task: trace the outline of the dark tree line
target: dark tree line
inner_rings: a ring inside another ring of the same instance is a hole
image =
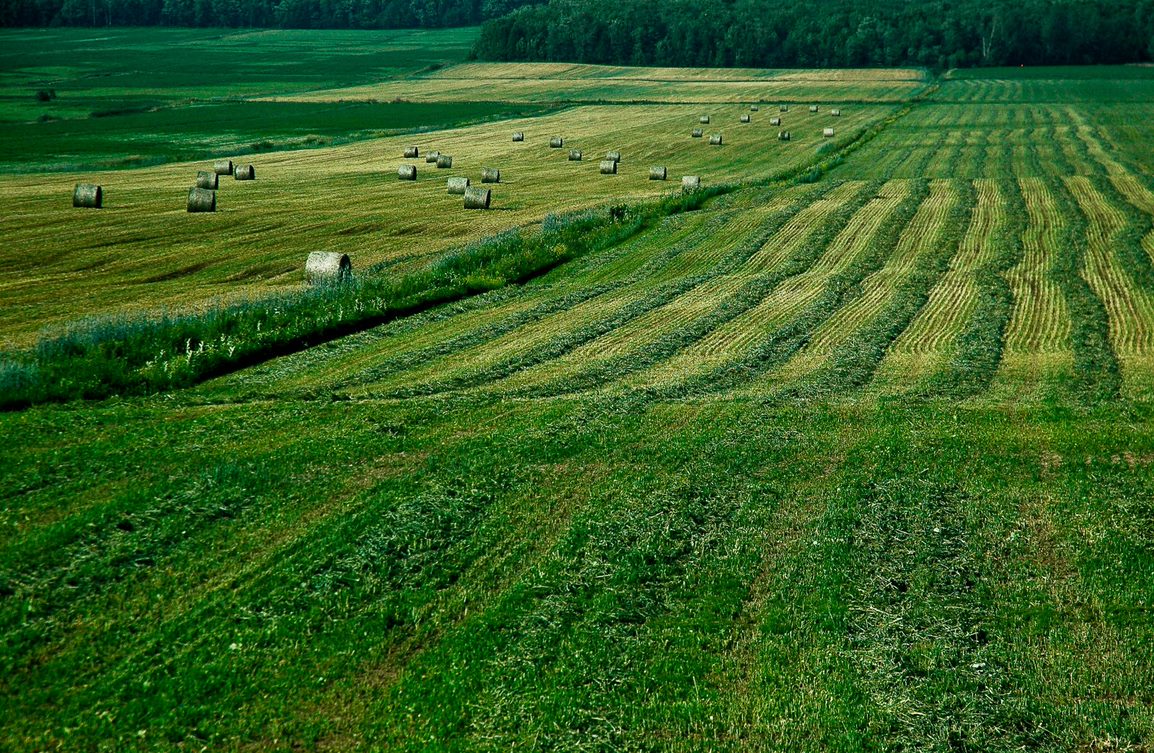
[[[940,68],[1000,65],[1048,65],[1113,63],[1149,61],[1154,53],[1154,0],[826,0],[800,3],[783,0],[552,0],[546,5],[525,8],[486,22],[475,51],[482,60],[540,60],[629,65],[791,67],[921,66]]]
[[[424,28],[478,25],[485,20],[506,14],[526,4],[544,0],[0,0],[0,26],[108,25],[139,26],[333,28]]]

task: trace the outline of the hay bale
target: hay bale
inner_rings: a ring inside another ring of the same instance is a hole
[[[437,158],[436,163],[437,169],[446,169],[452,167],[453,158],[449,155],[440,154]]]
[[[783,141],[791,141],[791,135],[789,131],[778,131],[778,140]]]
[[[499,183],[501,176],[500,169],[495,168],[482,167],[482,183]]]
[[[819,107],[816,105],[810,105],[809,110],[810,113],[815,113],[819,112]]]
[[[841,111],[840,113],[840,109],[832,109],[830,114],[834,117],[840,117]]]
[[[664,166],[654,166],[649,169],[649,180],[654,180],[663,181],[667,180],[667,168]]]
[[[564,139],[559,136],[551,137],[549,144],[550,148],[562,148],[564,144]]]
[[[234,170],[233,162],[230,160],[218,160],[213,163],[213,171],[218,175],[232,175]]]
[[[788,112],[789,108],[788,109],[788,105],[780,105],[779,110],[781,112]]]
[[[465,190],[464,197],[464,209],[489,209],[491,201],[491,190],[473,187],[470,187]]]
[[[835,136],[835,131],[833,127],[828,127],[823,129],[823,137],[828,138]]]
[[[351,263],[349,257],[343,253],[314,251],[309,254],[306,261],[305,270],[306,281],[311,285],[332,284],[342,282],[351,276]]]
[[[750,107],[750,111],[753,112],[758,112],[759,110],[759,106],[757,105],[751,105]]]
[[[216,212],[216,192],[211,190],[195,187],[189,189],[187,200],[187,212],[191,213],[208,212]]]
[[[425,162],[428,164],[435,164],[438,160],[440,156],[440,151],[433,151],[427,153],[425,157]]]
[[[407,159],[414,159],[419,157],[419,148],[416,146],[409,146],[404,149],[403,157]]]
[[[580,150],[570,149],[568,156],[569,161],[580,161],[583,159],[583,155]]]
[[[73,199],[73,207],[82,208],[102,208],[103,194],[102,187],[94,184],[76,184],[74,188]]]
[[[723,144],[723,139],[722,134],[712,134],[709,139],[709,145],[717,145],[719,146]]]
[[[198,171],[195,183],[196,187],[211,190],[216,190],[219,186],[219,176],[216,172],[210,171]]]
[[[747,114],[740,115],[740,122],[746,124],[751,122],[751,116]]]
[[[399,180],[415,181],[417,178],[417,167],[414,165],[403,164],[398,167],[397,174]]]
[[[710,115],[704,115],[699,117],[699,123],[704,124],[710,124]]]
[[[251,163],[246,165],[237,165],[234,170],[234,178],[241,181],[252,180],[256,180],[255,168]]]
[[[470,186],[470,179],[467,177],[450,177],[447,181],[447,192],[451,195],[464,195],[466,191]]]
[[[604,175],[616,175],[618,162],[608,159],[600,161],[600,173]]]
[[[703,129],[699,128],[695,128],[697,129],[693,129],[692,134],[691,134],[693,138],[702,138],[704,134]]]
[[[613,160],[615,162],[621,162],[621,152],[616,150],[608,152],[605,159],[609,160]]]
[[[683,192],[692,192],[700,189],[701,185],[701,180],[699,176],[683,176],[682,181],[682,188]]]
[[[512,135],[512,142],[524,142],[524,132],[514,132]]]
[[[772,117],[770,120],[770,126],[780,126],[783,120],[779,117]]]

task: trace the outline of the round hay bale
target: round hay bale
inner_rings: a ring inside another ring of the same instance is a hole
[[[434,151],[426,153],[425,160],[426,163],[431,163],[435,164],[438,160],[440,156],[440,151]]]
[[[550,148],[562,148],[564,144],[564,139],[559,136],[551,137],[549,144]]]
[[[683,192],[692,192],[700,189],[701,185],[701,180],[699,176],[683,176],[682,181],[682,188]]]
[[[664,166],[654,166],[649,169],[649,180],[654,180],[663,181],[667,180],[667,168]]]
[[[840,113],[840,109],[832,109],[830,114],[834,117],[840,117],[841,111]]]
[[[772,117],[770,120],[770,126],[780,126],[783,120],[779,117]]]
[[[568,156],[569,161],[580,161],[583,159],[583,155],[580,150],[570,149]]]
[[[233,175],[234,167],[232,160],[218,160],[213,163],[213,171],[218,175]]]
[[[215,191],[196,187],[189,188],[187,199],[187,212],[191,213],[208,212],[216,212],[216,195]]]
[[[699,124],[710,124],[710,115],[704,115],[699,117]]]
[[[778,131],[778,140],[783,141],[791,141],[791,135],[789,131]]]
[[[216,172],[210,171],[198,171],[195,185],[199,188],[215,190],[219,187],[219,176]]]
[[[702,138],[704,134],[703,129],[699,128],[695,128],[697,129],[693,129],[692,134],[691,134],[693,138]]]
[[[780,105],[779,110],[781,112],[788,112],[789,108],[788,109],[788,105]]]
[[[399,180],[414,181],[417,179],[417,168],[415,165],[403,164],[398,167],[397,174]]]
[[[452,167],[453,160],[452,156],[442,154],[437,157],[436,164],[437,169],[446,169]]]
[[[723,144],[723,139],[722,134],[712,134],[709,139],[709,145],[717,145],[719,146]]]
[[[501,178],[500,169],[495,168],[482,167],[482,183],[499,183]]]
[[[524,142],[524,132],[514,132],[512,135],[512,142]]]
[[[810,105],[809,110],[810,113],[815,113],[819,112],[819,107],[816,105]]]
[[[403,157],[407,159],[413,159],[419,157],[419,148],[416,146],[409,146],[404,149]]]
[[[73,199],[73,207],[84,208],[102,208],[103,194],[102,187],[94,184],[76,184],[74,188]]]
[[[485,210],[489,209],[491,201],[491,190],[474,187],[470,187],[465,190],[464,197],[464,209],[480,209]]]
[[[609,160],[613,160],[615,162],[621,162],[621,152],[616,150],[608,152],[605,159]]]
[[[470,179],[467,177],[451,177],[447,179],[447,192],[451,195],[464,195],[466,191],[470,186]]]
[[[758,112],[759,110],[759,106],[757,105],[751,105],[750,107],[750,111],[753,112]]]
[[[234,170],[234,179],[243,181],[256,179],[255,168],[251,163],[246,165],[237,165]]]
[[[351,263],[348,255],[342,253],[314,251],[308,255],[305,267],[305,277],[307,282],[312,285],[332,284],[342,282],[351,276]]]
[[[747,114],[740,115],[740,123],[746,124],[751,122],[751,116]]]
[[[835,131],[833,127],[828,127],[823,129],[823,137],[828,138],[835,136]]]
[[[617,172],[617,167],[618,163],[616,161],[607,159],[600,162],[600,173],[604,175],[615,175]]]

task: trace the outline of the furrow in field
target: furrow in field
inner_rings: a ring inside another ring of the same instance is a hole
[[[633,371],[668,350],[680,348],[702,335],[698,330],[711,328],[717,319],[730,318],[757,302],[753,297],[767,277],[774,278],[789,260],[797,258],[802,249],[845,206],[859,200],[867,187],[858,181],[839,186],[776,227],[769,237],[758,237],[756,249],[745,262],[732,271],[707,280],[669,302],[557,358],[523,370],[500,382],[500,389],[507,391],[561,392],[586,387],[592,383]]]
[[[815,263],[803,272],[786,279],[756,306],[722,326],[672,358],[630,378],[628,382],[635,386],[660,386],[667,388],[683,381],[697,379],[746,353],[821,294],[828,279],[844,272],[869,245],[874,235],[887,219],[911,193],[910,181],[894,180],[884,184],[876,196],[854,214],[847,224],[829,244]]]
[[[808,344],[783,365],[769,374],[768,379],[781,384],[801,379],[825,365],[833,352],[882,311],[903,286],[921,259],[945,243],[943,232],[960,197],[949,181],[933,181],[930,185],[930,193],[904,231],[884,266],[863,280],[859,296],[836,312],[817,329]]]
[[[1138,286],[1123,264],[1117,247],[1120,243],[1119,237],[1127,228],[1127,217],[1088,178],[1071,176],[1065,184],[1088,220],[1087,247],[1083,276],[1105,307],[1109,317],[1110,340],[1122,371],[1123,379],[1137,383],[1142,372],[1149,369],[1154,351],[1151,324],[1154,320],[1154,297],[1151,292]]]

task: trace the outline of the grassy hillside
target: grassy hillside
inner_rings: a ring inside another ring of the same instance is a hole
[[[350,252],[358,268],[401,278],[454,245],[572,208],[641,204],[678,188],[647,181],[650,163],[717,182],[749,181],[691,211],[655,215],[547,272],[161,395],[39,406],[0,417],[0,547],[0,745],[13,750],[902,751],[1148,751],[1154,735],[1154,536],[1151,348],[1154,323],[1154,194],[1145,102],[1123,93],[1133,82],[1011,78],[1007,70],[994,79],[947,80],[923,102],[915,73],[898,101],[869,105],[872,75],[825,73],[844,96],[783,113],[767,103],[743,126],[737,102],[589,105],[513,121],[260,157],[257,182],[224,185],[217,215],[186,215],[181,202],[193,163],[107,173],[108,209],[91,213],[66,206],[73,175],[0,177],[9,249],[42,248],[37,260],[9,252],[0,330],[10,343],[32,343],[36,328],[85,314],[202,305],[216,296],[256,295],[299,287],[300,260],[316,247]],[[606,71],[542,69],[536,79],[505,70],[493,100],[530,102],[558,77],[614,91]],[[444,175],[471,175],[490,163],[503,169],[492,212],[465,214],[444,191]],[[419,169],[416,185],[394,179],[405,143],[452,152],[453,170]],[[740,81],[787,79],[800,103],[817,75],[741,72]],[[726,145],[712,148],[687,134],[707,112]],[[620,147],[620,175],[600,176],[593,158]],[[624,100],[650,72],[615,70]],[[767,120],[780,115],[795,139],[783,145]],[[588,154],[580,164],[565,159],[570,142]],[[193,361],[193,344],[162,358]],[[551,134],[566,135],[565,151],[545,146]],[[660,90],[674,100],[680,83],[663,79]]]

